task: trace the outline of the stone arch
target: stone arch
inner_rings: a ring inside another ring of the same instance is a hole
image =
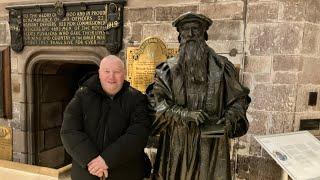
[[[84,48],[80,47],[74,48],[57,48],[51,49],[41,47],[39,50],[36,50],[26,55],[25,64],[23,68],[23,81],[22,85],[25,90],[23,96],[25,103],[25,122],[23,126],[26,131],[25,141],[27,152],[27,164],[35,164],[35,155],[36,151],[35,144],[35,128],[34,115],[35,111],[34,92],[34,73],[36,65],[43,62],[59,62],[63,63],[86,64],[94,64],[99,65],[100,61],[105,55],[110,54],[106,51],[98,51],[93,48]],[[20,55],[21,57],[24,55]]]

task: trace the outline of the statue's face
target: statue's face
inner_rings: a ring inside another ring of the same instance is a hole
[[[187,79],[187,82],[191,82],[191,84],[198,84],[206,82],[207,72],[207,56],[206,49],[207,45],[206,45],[204,33],[205,33],[205,29],[200,23],[195,21],[196,22],[189,22],[185,23],[179,27],[180,44],[179,49],[179,63],[185,78]]]
[[[196,40],[198,38],[203,38],[204,36],[204,30],[198,22],[190,22],[183,24],[179,29],[181,39],[187,42],[188,41]]]

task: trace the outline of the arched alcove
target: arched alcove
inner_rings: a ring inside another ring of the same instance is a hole
[[[26,61],[24,76],[26,114],[26,130],[27,134],[25,139],[27,147],[27,163],[42,166],[54,168],[58,168],[70,163],[71,159],[66,153],[61,143],[59,132],[62,123],[63,111],[78,87],[78,82],[86,73],[98,70],[98,64],[104,55],[93,52],[83,51],[66,52],[64,51],[37,51],[29,56]]]

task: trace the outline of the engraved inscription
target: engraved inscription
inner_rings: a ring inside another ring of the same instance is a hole
[[[122,49],[123,25],[123,10],[127,0],[122,0],[120,1],[111,1],[77,2],[73,3],[69,2],[63,3],[60,0],[55,3],[51,3],[35,5],[17,6],[18,7],[12,6],[6,8],[9,12],[9,20],[11,36],[11,47],[16,52],[21,52],[24,48],[24,46],[53,46],[57,45],[62,46],[103,46],[112,54],[116,54]]]
[[[177,48],[167,48],[163,41],[161,39],[154,37],[146,38],[139,47],[140,48],[134,47],[127,47],[127,73],[128,71],[127,79],[131,85],[142,92],[145,92],[147,86],[153,82],[154,75],[156,66],[160,63],[173,56],[177,54]]]
[[[66,12],[65,17],[61,20],[58,18],[55,12],[37,13],[27,13],[23,14],[24,41],[25,45],[105,45],[106,34],[105,32],[107,28],[106,23],[106,12],[101,10],[102,11],[88,11]]]

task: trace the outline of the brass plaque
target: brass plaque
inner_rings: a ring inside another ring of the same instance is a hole
[[[11,162],[12,158],[13,145],[12,138],[12,128],[8,127],[0,126],[0,159],[5,160],[10,160]]]
[[[128,47],[127,50],[127,80],[130,82],[131,86],[139,90],[144,93],[146,89],[149,84],[153,83],[153,80],[155,72],[155,67],[159,64],[167,59],[172,57],[176,55],[178,51],[178,48],[168,48],[162,40],[156,37],[149,37],[144,40],[139,47]]]

